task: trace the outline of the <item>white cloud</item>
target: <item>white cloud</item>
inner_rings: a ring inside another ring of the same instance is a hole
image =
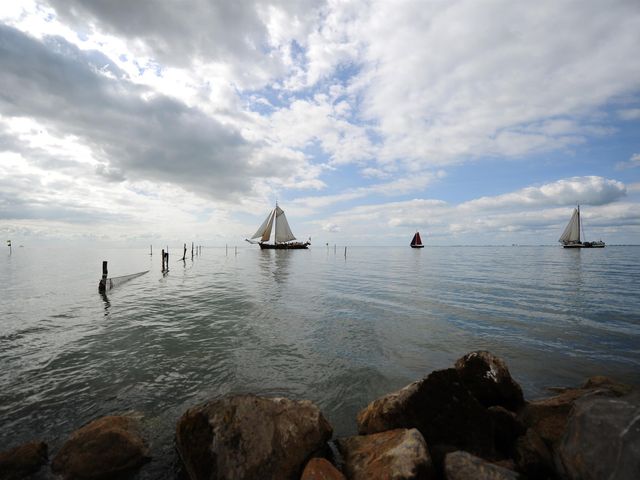
[[[631,108],[629,109],[622,109],[618,111],[618,115],[621,119],[626,120],[636,120],[640,119],[640,108]]]
[[[620,162],[616,163],[615,169],[619,170],[623,170],[631,168],[640,167],[640,153],[634,153],[630,158],[628,161]]]

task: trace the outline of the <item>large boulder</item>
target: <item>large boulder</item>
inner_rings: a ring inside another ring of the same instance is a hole
[[[517,480],[520,476],[516,472],[488,462],[480,458],[463,451],[457,451],[452,453],[447,454],[445,458],[444,467],[446,480]]]
[[[515,413],[501,406],[492,406],[487,409],[493,420],[495,434],[494,438],[497,451],[506,457],[514,457],[516,440],[525,433],[526,429]]]
[[[591,377],[581,388],[568,388],[560,389],[560,393],[556,396],[527,402],[525,406],[519,413],[519,417],[526,426],[534,429],[553,451],[557,447],[564,434],[569,416],[575,402],[580,398],[594,396],[616,397],[628,393],[632,388],[604,377]]]
[[[415,429],[398,429],[375,434],[349,437],[337,440],[337,445],[344,459],[344,468],[348,478],[352,480],[424,480],[434,478],[434,468],[425,442],[419,431]]]
[[[106,416],[93,421],[73,432],[67,441],[52,461],[52,470],[66,479],[84,479],[89,480],[114,478],[139,467],[150,459],[148,447],[141,433],[139,419],[132,416]]]
[[[397,428],[416,428],[421,432],[429,446],[444,445],[472,452],[484,457],[491,458],[495,456],[494,433],[494,423],[491,415],[468,390],[462,381],[457,370],[452,368],[433,372],[426,378],[410,385],[401,390],[374,401],[359,413],[357,418],[359,434],[369,434]]]
[[[595,480],[605,478],[613,480],[631,480],[640,478],[640,392],[623,397],[611,398],[592,396],[583,398],[577,401],[568,422],[565,434],[558,448],[559,466],[569,479]]]
[[[35,441],[21,445],[10,450],[0,453],[0,480],[19,480],[27,477],[27,476],[37,472],[43,465],[47,463],[47,447],[46,443],[39,441]]]
[[[512,378],[505,362],[500,358],[487,351],[476,351],[467,354],[456,361],[455,367],[459,374],[462,381],[477,400],[486,407],[495,406],[501,406],[512,411],[516,411],[524,405],[524,399],[521,387]]]
[[[176,440],[178,450],[188,474],[192,480],[233,479],[298,479],[307,461],[314,452],[322,448],[332,436],[332,428],[317,407],[311,401],[294,401],[284,398],[266,398],[250,395],[240,395],[221,398],[189,409],[178,422]]]
[[[346,480],[343,474],[325,458],[312,458],[307,464],[300,479],[301,480]]]

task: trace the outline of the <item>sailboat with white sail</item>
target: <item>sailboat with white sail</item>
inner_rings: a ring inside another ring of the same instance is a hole
[[[305,242],[295,242],[296,238],[290,228],[284,212],[276,203],[275,208],[270,212],[265,220],[251,238],[245,241],[254,244],[259,244],[261,249],[307,249],[310,244],[310,240]],[[275,225],[274,242],[268,243]],[[259,238],[261,240],[254,241]]]
[[[558,241],[562,244],[564,248],[604,248],[605,244],[602,240],[591,242],[581,242],[581,230],[583,229],[580,217],[580,206],[577,205],[570,220]],[[585,233],[582,231],[583,237]]]

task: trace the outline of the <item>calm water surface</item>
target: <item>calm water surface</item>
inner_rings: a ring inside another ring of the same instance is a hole
[[[174,470],[173,435],[176,420],[188,407],[207,398],[231,392],[248,392],[311,399],[319,405],[339,435],[355,433],[355,413],[373,399],[423,376],[434,369],[448,367],[465,352],[485,348],[505,358],[529,398],[544,394],[546,386],[579,384],[589,375],[606,374],[631,383],[640,383],[640,247],[608,247],[603,250],[570,251],[557,247],[505,247],[349,248],[346,260],[343,248],[314,247],[307,251],[260,251],[257,247],[233,249],[206,248],[201,255],[183,263],[172,258],[168,275],[160,273],[160,254],[150,257],[145,250],[81,250],[16,248],[0,257],[0,450],[40,437],[48,442],[53,455],[71,431],[97,416],[132,410],[144,412],[155,459],[136,478],[172,478]],[[103,260],[109,260],[110,277],[150,269],[149,273],[100,296],[96,290]]]

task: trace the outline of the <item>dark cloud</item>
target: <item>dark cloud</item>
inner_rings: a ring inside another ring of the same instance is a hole
[[[72,134],[80,138],[106,166],[102,173],[111,172],[110,176],[140,178],[173,183],[212,198],[225,199],[251,191],[253,173],[248,162],[255,149],[237,131],[174,99],[156,94],[144,99],[143,94],[151,92],[129,81],[114,67],[109,67],[111,75],[104,75],[104,67],[112,64],[109,58],[98,52],[81,50],[60,38],[48,38],[41,42],[11,27],[0,26],[0,111],[3,115],[35,118],[53,132],[62,135]],[[15,140],[4,138],[3,142],[16,148]]]

